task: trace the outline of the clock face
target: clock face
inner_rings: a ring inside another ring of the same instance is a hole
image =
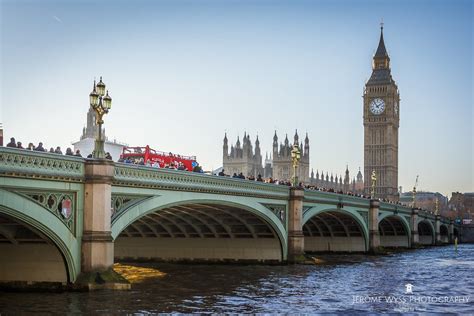
[[[385,108],[385,103],[382,99],[378,98],[376,98],[372,100],[370,104],[370,110],[373,114],[377,115],[382,114]]]
[[[396,100],[394,104],[394,108],[395,114],[398,114],[398,101]]]

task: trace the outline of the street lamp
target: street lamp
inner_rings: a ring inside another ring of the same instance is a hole
[[[414,186],[412,192],[412,200],[413,198],[412,204],[412,208],[416,208],[416,186]]]
[[[295,143],[293,146],[291,153],[291,155],[293,166],[293,175],[294,173],[293,180],[293,186],[295,186],[295,188],[298,184],[297,167],[298,169],[299,162],[301,158],[301,153],[298,144]]]
[[[103,82],[101,76],[99,81],[96,86],[95,79],[94,82],[93,90],[90,94],[90,105],[96,113],[96,124],[98,125],[99,131],[98,136],[95,141],[95,147],[93,153],[93,158],[98,159],[105,159],[104,140],[102,136],[102,124],[104,123],[103,116],[109,112],[111,105],[112,100],[108,93],[108,89],[106,92],[106,86]]]
[[[371,188],[371,199],[375,199],[375,188],[377,179],[375,170],[373,170],[371,176],[372,183]]]

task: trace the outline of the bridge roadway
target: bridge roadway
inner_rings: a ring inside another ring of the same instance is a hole
[[[109,268],[116,259],[293,262],[306,252],[374,252],[381,247],[414,247],[418,244],[431,245],[451,242],[460,230],[449,219],[403,206],[334,193],[306,190],[237,179],[88,159],[0,147],[0,266],[0,282],[13,281],[74,283],[80,273]]]

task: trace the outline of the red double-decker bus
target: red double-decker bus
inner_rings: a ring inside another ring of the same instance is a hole
[[[172,152],[167,153],[155,150],[151,148],[148,145],[144,147],[123,147],[122,153],[120,157],[120,161],[125,162],[129,161],[135,164],[139,164],[143,158],[143,164],[148,165],[154,165],[159,164],[160,168],[163,168],[167,166],[173,166],[178,167],[181,162],[187,171],[192,171],[197,164],[196,156],[186,156],[170,153]]]

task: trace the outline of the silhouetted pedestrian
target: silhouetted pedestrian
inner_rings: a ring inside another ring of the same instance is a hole
[[[43,147],[43,143],[41,142],[39,142],[38,146],[33,150],[41,152],[46,152],[46,151]]]
[[[6,146],[6,147],[17,148],[17,147],[16,143],[15,138],[12,137],[10,141]]]

